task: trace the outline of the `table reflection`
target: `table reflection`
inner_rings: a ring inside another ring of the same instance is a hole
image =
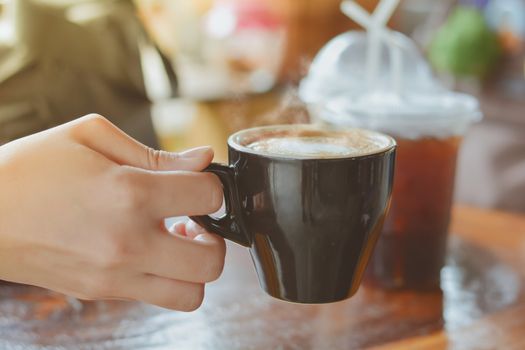
[[[2,285],[0,289],[0,348],[11,348],[16,345],[25,349],[35,349],[45,345],[47,349],[93,349],[138,348],[225,349],[314,348],[348,349],[375,345],[412,336],[427,334],[445,327],[451,330],[467,325],[485,315],[502,309],[524,299],[523,280],[519,274],[484,250],[454,237],[450,243],[447,265],[443,272],[443,293],[386,292],[364,286],[353,299],[338,303],[323,305],[302,305],[283,302],[269,297],[260,289],[247,249],[230,243],[224,274],[220,280],[208,286],[205,302],[200,309],[192,313],[175,312],[138,303],[120,302],[83,302],[38,288],[8,284]]]

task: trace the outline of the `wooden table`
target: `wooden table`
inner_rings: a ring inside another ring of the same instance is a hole
[[[136,303],[116,302],[82,302],[33,287],[7,285],[0,287],[0,349],[107,349],[389,349],[525,349],[525,216],[457,206],[454,211],[448,263],[443,272],[443,293],[420,294],[407,292],[389,293],[364,287],[351,300],[327,305],[299,305],[282,302],[267,296],[259,287],[247,249],[230,244],[223,277],[207,287],[205,303],[195,313],[179,313]]]
[[[351,300],[327,305],[302,305],[286,303],[269,297],[261,290],[247,249],[229,243],[224,274],[219,280],[207,286],[205,302],[195,313],[174,312],[138,303],[120,302],[83,302],[38,288],[15,285],[0,285],[0,349],[201,349],[462,349],[525,349],[525,275],[525,216],[509,214],[458,206],[454,210],[448,262],[443,271],[442,293],[387,292],[363,287]],[[216,149],[216,161],[226,161],[226,137],[233,131],[255,125],[305,121],[304,109],[296,103],[295,95],[280,91],[262,95],[245,101],[220,101],[197,104],[179,100],[168,101],[157,110],[156,127],[162,131],[160,136],[164,147],[172,150],[210,143]]]
[[[452,230],[453,236],[461,239],[469,245],[479,247],[486,253],[490,254],[498,261],[513,269],[519,276],[518,284],[511,288],[518,288],[515,301],[497,311],[489,313],[463,326],[393,342],[376,347],[376,349],[508,349],[525,349],[525,304],[523,288],[523,279],[525,272],[525,216],[457,206],[454,211]],[[495,272],[493,283],[501,283],[497,272]]]

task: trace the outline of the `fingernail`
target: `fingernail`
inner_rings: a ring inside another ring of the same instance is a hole
[[[168,229],[168,232],[171,234],[178,234],[184,236],[186,236],[185,228],[185,224],[183,221],[179,221],[175,223]]]
[[[190,149],[180,153],[179,155],[182,157],[187,158],[199,158],[212,151],[212,148],[209,146],[203,146],[191,149]]]
[[[208,232],[203,228],[195,222],[191,220],[189,220],[186,224],[186,229],[191,231],[196,235],[207,234]]]

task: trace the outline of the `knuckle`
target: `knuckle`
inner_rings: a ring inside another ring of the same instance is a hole
[[[101,115],[92,113],[81,117],[72,123],[70,128],[71,136],[79,139],[83,139],[88,134],[94,134],[96,135],[99,130],[104,129],[111,125],[110,121]]]
[[[111,123],[108,119],[104,117],[99,114],[93,113],[91,113],[81,118],[81,124],[89,125],[92,129],[98,130],[102,128],[106,128],[111,125]]]
[[[114,183],[118,191],[117,196],[118,205],[127,211],[131,211],[142,210],[144,207],[146,199],[146,195],[140,180],[139,176],[132,174],[129,172],[120,170],[117,173]]]
[[[154,149],[150,147],[146,147],[146,153],[147,167],[150,169],[162,169],[163,159],[167,157],[167,153],[165,151],[159,150]]]
[[[100,266],[104,269],[111,269],[119,267],[123,265],[127,260],[131,253],[126,239],[119,238],[124,235],[115,235],[115,237],[112,237],[106,240],[105,244],[101,245],[100,253],[98,258],[98,262]]]
[[[105,127],[109,125],[110,123],[108,119],[99,114],[93,113],[91,113],[81,118],[82,123],[90,124],[95,127]]]

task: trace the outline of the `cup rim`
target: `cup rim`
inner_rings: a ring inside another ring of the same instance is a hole
[[[276,125],[254,127],[240,130],[230,135],[227,142],[229,147],[237,151],[254,155],[260,157],[274,159],[291,160],[303,160],[328,161],[350,159],[355,159],[381,155],[389,152],[397,147],[397,143],[393,137],[384,133],[367,129],[350,127],[340,128],[333,128],[327,125],[311,124],[280,124]],[[248,147],[241,144],[238,140],[241,136],[251,132],[260,132],[276,130],[297,129],[297,128],[306,129],[332,130],[337,132],[354,131],[363,132],[386,140],[386,145],[378,149],[356,155],[318,157],[306,156],[290,156],[278,154],[272,154],[254,151]]]

